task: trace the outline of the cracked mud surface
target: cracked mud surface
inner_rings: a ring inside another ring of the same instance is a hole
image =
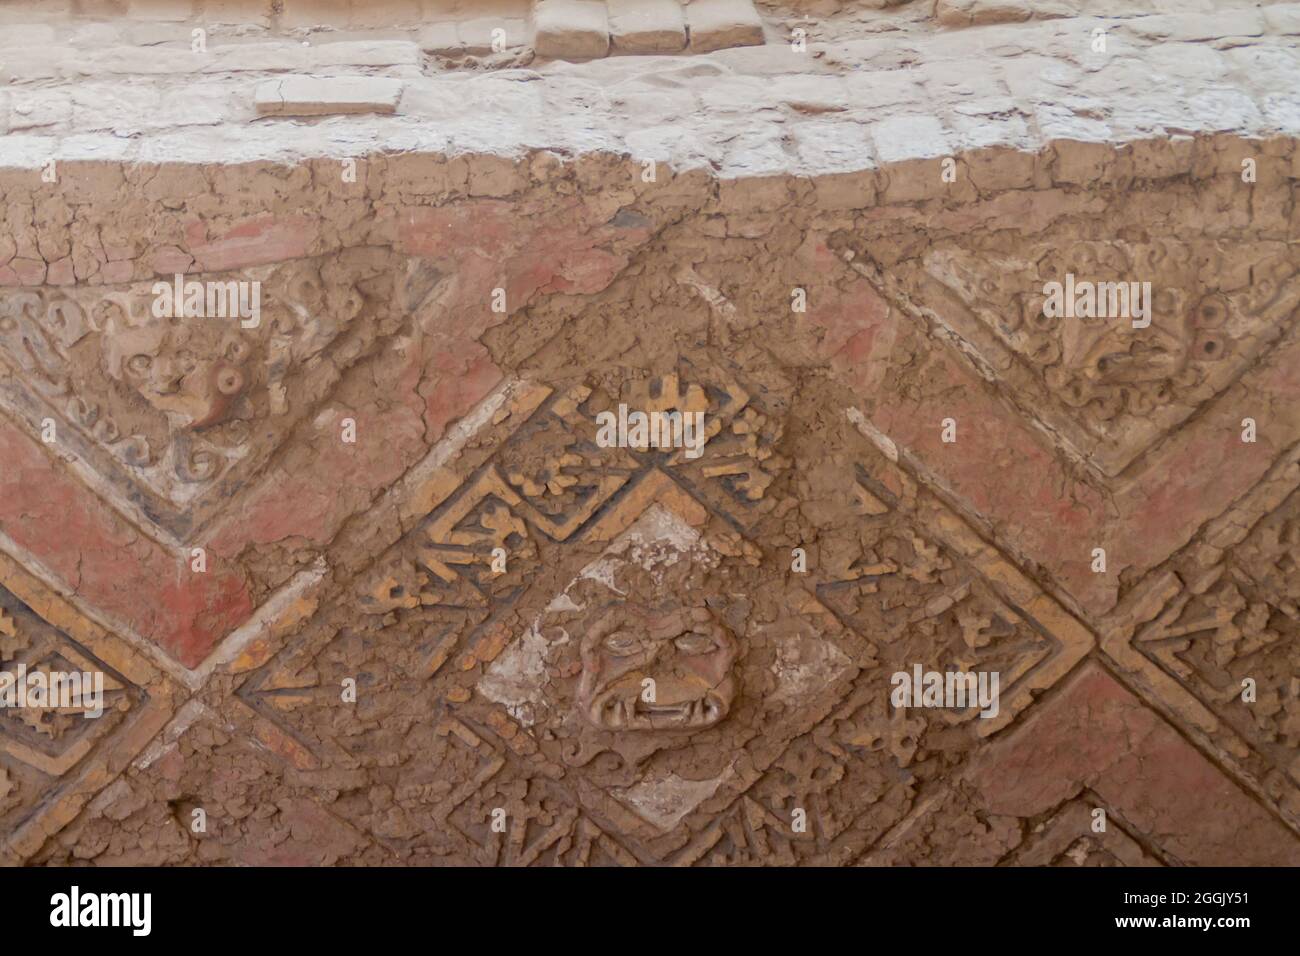
[[[702,54],[622,55],[576,63],[512,53],[438,57],[418,38],[429,21],[292,25],[292,4],[235,30],[214,22],[206,61],[141,19],[69,15],[0,24],[0,211],[0,664],[107,673],[105,717],[29,707],[0,712],[0,860],[34,864],[1295,865],[1298,856],[1300,331],[1295,4],[1171,10],[1161,3],[1023,5],[972,0],[899,4],[760,1],[766,44]],[[1044,321],[1043,284],[1066,274],[1151,282],[1153,323]],[[155,282],[259,283],[259,324],[155,314]],[[1001,675],[997,710],[891,705],[891,678],[914,670]],[[620,408],[705,417],[704,454],[600,441],[597,416]],[[305,104],[323,117],[259,116],[258,88],[302,76],[353,83]],[[353,110],[383,101],[369,80],[402,86],[392,116]],[[39,61],[14,53],[42,36],[54,50]],[[809,53],[791,53],[788,32],[807,22]],[[1097,21],[1113,43],[1102,56],[1088,46]],[[291,71],[265,65],[294,47]]]

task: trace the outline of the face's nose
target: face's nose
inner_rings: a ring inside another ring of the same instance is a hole
[[[667,706],[672,706],[698,700],[708,690],[708,686],[697,677],[693,677],[675,668],[672,672],[659,669],[650,675],[655,679],[655,703]]]
[[[678,634],[674,631],[671,636],[649,636],[645,643],[646,654],[644,667],[652,667],[667,676],[683,677],[687,671],[682,662],[683,658],[687,656],[677,645]]]
[[[179,389],[184,372],[178,363],[171,359],[159,358],[152,363],[151,370],[151,383],[155,391],[161,394],[175,394]]]
[[[686,666],[687,654],[677,647],[673,639],[665,639],[651,643],[647,650],[647,655],[640,669],[641,673],[655,681],[657,694],[660,702],[670,704],[698,698],[703,691],[708,689],[708,683],[696,669]]]

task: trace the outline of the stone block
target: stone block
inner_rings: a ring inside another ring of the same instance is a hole
[[[308,116],[361,113],[394,113],[404,84],[398,80],[366,76],[332,77],[293,76],[264,82],[257,87],[255,99],[258,114],[264,116]]]
[[[128,11],[130,16],[145,20],[179,22],[191,19],[195,16],[195,4],[190,0],[131,0]]]
[[[686,28],[681,8],[677,0],[608,0],[609,29],[611,46],[616,52],[635,53],[672,53],[681,51],[686,45]]]
[[[268,0],[204,0],[202,18],[205,22],[225,24],[266,26],[270,24],[273,4]]]
[[[491,17],[480,17],[456,24],[458,34],[465,52],[473,55],[480,56],[523,47],[527,40],[526,22],[523,18]]]
[[[689,35],[689,47],[693,52],[702,53],[733,47],[760,45],[764,43],[763,23],[750,0],[693,0],[685,9]]]
[[[605,4],[599,0],[538,0],[533,10],[533,46],[538,56],[549,58],[577,60],[604,57],[609,51],[609,30]]]

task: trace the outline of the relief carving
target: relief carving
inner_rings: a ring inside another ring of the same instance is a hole
[[[737,639],[714,616],[703,602],[690,606],[661,610],[638,602],[610,609],[592,625],[582,639],[582,674],[578,698],[583,713],[595,727],[618,732],[691,732],[715,725],[728,714],[737,685],[732,670],[737,655]]]
[[[1134,648],[1170,675],[1247,742],[1255,755],[1249,762],[1269,793],[1294,815],[1300,816],[1300,761],[1294,757],[1300,745],[1300,563],[1300,492],[1293,492],[1279,508],[1263,518],[1241,542],[1228,550],[1222,561],[1206,569],[1186,560],[1175,571],[1180,586],[1156,618],[1133,635]]]
[[[355,252],[329,259],[297,261],[249,270],[248,274],[211,281],[260,283],[261,316],[255,327],[242,327],[239,316],[156,316],[152,282],[109,288],[27,289],[0,291],[0,360],[15,376],[0,392],[0,404],[37,432],[48,417],[62,430],[60,440],[127,501],[144,494],[143,515],[181,536],[221,506],[221,489],[234,487],[282,442],[294,423],[331,389],[339,374],[338,361],[329,359],[346,331],[364,338],[391,307],[385,292],[393,283],[371,253]],[[186,281],[209,281],[209,276],[189,276]]]
[[[917,285],[938,284],[933,300],[941,318],[997,368],[1015,362],[1007,383],[1040,389],[1048,404],[1034,410],[1111,475],[1225,388],[1294,321],[1300,301],[1300,252],[1283,242],[1226,243],[1209,240],[1100,241],[1085,239],[1037,243],[1010,257],[986,238],[964,246],[938,246],[925,254],[922,266],[904,265],[899,271]],[[1063,283],[1068,275],[1097,285],[1097,316],[1045,316],[1045,283]],[[1136,302],[1127,299],[1127,290],[1102,289],[1101,283],[1150,283],[1149,327],[1134,327]],[[1127,314],[1111,316],[1111,306],[1123,311]]]
[[[357,810],[359,824],[408,845],[463,839],[461,852],[483,862],[530,863],[565,857],[569,839],[611,859],[694,863],[823,860],[838,839],[844,853],[903,818],[917,784],[951,770],[989,725],[974,710],[888,711],[889,674],[912,664],[1003,673],[1003,724],[1088,650],[1085,634],[1071,634],[1068,647],[1017,608],[1032,602],[1032,586],[997,568],[998,586],[1028,588],[1008,603],[964,555],[986,553],[971,540],[956,547],[925,530],[938,519],[917,509],[917,489],[872,477],[884,464],[847,420],[818,419],[816,445],[840,451],[799,459],[792,453],[808,426],[778,401],[758,401],[722,368],[683,362],[676,372],[656,379],[594,381],[561,389],[522,383],[449,474],[440,474],[429,508],[310,632],[253,675],[239,693],[258,713],[324,761],[341,760],[393,780],[394,805]],[[602,447],[595,443],[597,413],[623,402],[665,411],[694,406],[717,424],[697,461],[675,449]],[[364,674],[368,704],[340,716],[334,704],[341,679]],[[791,573],[788,550],[761,545],[788,535],[809,546],[809,571]],[[499,807],[510,817],[507,834],[494,836],[486,820]],[[794,809],[808,812],[807,833],[790,831]],[[509,554],[506,568],[492,566],[497,547]]]

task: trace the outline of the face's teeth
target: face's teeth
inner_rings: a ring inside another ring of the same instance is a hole
[[[601,725],[612,730],[668,730],[674,728],[711,726],[719,721],[723,708],[722,702],[710,695],[674,704],[643,704],[637,696],[611,695],[600,704],[598,718]]]

